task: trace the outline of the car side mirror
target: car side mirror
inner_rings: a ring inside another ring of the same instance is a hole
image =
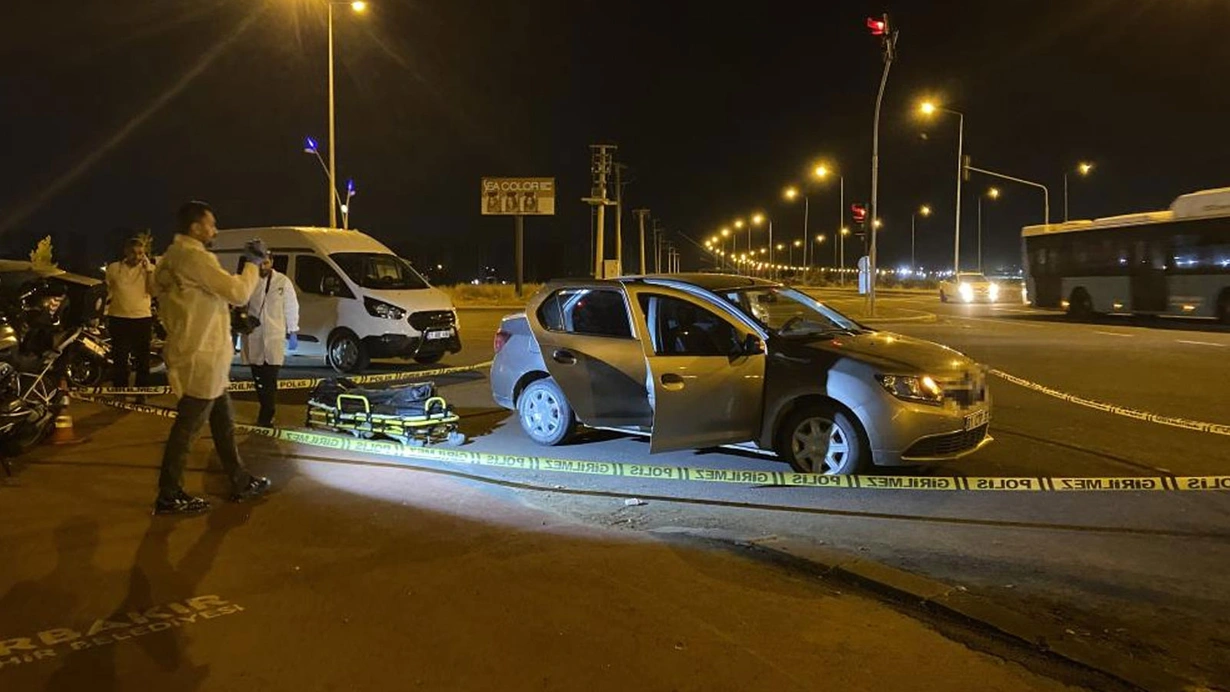
[[[747,356],[765,354],[765,347],[764,343],[756,334],[748,334],[745,338],[742,344],[742,355]]]

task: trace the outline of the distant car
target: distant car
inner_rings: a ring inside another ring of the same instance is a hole
[[[1009,299],[1009,291],[1007,286],[992,280],[980,273],[972,272],[962,272],[940,282],[939,291],[941,302],[980,303],[995,303]],[[1020,288],[1019,283],[1015,286],[1018,292],[1017,301],[1019,303],[1019,294]]]
[[[605,280],[554,281],[544,286],[530,301],[525,312],[504,317],[495,336],[495,355],[490,378],[494,401],[517,412],[521,427],[532,440],[547,446],[569,441],[578,424],[650,435],[650,452],[732,445],[772,451],[798,471],[850,475],[872,467],[955,459],[990,443],[991,401],[982,367],[958,351],[930,342],[867,328],[796,290],[768,280],[717,274],[673,274]]]

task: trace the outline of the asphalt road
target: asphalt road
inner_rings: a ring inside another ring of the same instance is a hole
[[[253,511],[252,541],[228,536],[230,568],[204,569],[198,583],[223,580],[212,592],[255,598],[267,592],[288,621],[250,618],[312,662],[300,671],[283,663],[277,670],[335,683],[333,675],[370,662],[392,665],[376,653],[392,642],[415,651],[422,645],[401,607],[377,613],[395,595],[391,583],[444,601],[457,594],[503,613],[497,624],[467,608],[463,624],[430,607],[418,619],[460,646],[461,631],[499,632],[522,657],[530,642],[547,647],[522,601],[537,590],[529,575],[556,563],[581,575],[611,573],[599,586],[616,589],[642,621],[612,628],[636,641],[666,626],[655,618],[691,618],[733,650],[797,677],[767,678],[776,687],[825,679],[798,669],[805,659],[750,644],[807,630],[786,618],[778,630],[745,628],[759,597],[780,590],[768,566],[718,580],[766,585],[755,593],[726,593],[739,627],[713,621],[717,601],[702,600],[686,614],[647,608],[651,601],[687,602],[695,591],[671,592],[675,585],[706,584],[728,557],[689,544],[683,571],[629,551],[625,561],[600,557],[618,552],[603,541],[642,546],[647,536],[696,536],[807,556],[809,550],[837,550],[935,578],[993,599],[1034,622],[1056,624],[1072,638],[1108,652],[1105,669],[1143,664],[1197,685],[1230,685],[1227,628],[1230,621],[1230,493],[1015,494],[779,488],[517,472],[416,461],[391,469],[388,460],[278,444],[245,452],[282,473],[286,494]],[[1109,320],[1081,325],[1023,307],[942,305],[930,296],[885,296],[872,326],[941,341],[1003,371],[1076,395],[1173,416],[1230,424],[1224,391],[1230,382],[1230,331],[1182,322]],[[995,379],[994,443],[966,460],[903,473],[982,476],[1104,476],[1228,474],[1230,438],[1170,428],[1078,406]],[[84,493],[90,502],[122,515],[140,501],[130,475],[149,482],[165,427],[135,424],[125,414],[92,408],[80,426],[93,432],[101,447],[43,448],[22,475],[22,513],[71,500],[72,475],[91,464],[106,475]],[[481,373],[435,378],[461,412],[469,449],[567,458],[781,471],[775,460],[716,449],[648,456],[644,439],[594,432],[579,443],[547,451],[528,442],[509,413],[494,407]],[[87,558],[90,526],[61,527],[71,546],[30,548],[22,540],[56,535],[62,515],[0,529],[3,548],[23,569],[0,578],[7,608],[17,583],[44,568],[60,578],[72,569],[53,566],[56,551],[77,561]],[[546,656],[526,658],[517,688],[565,689],[587,683],[592,649],[571,650],[573,667]],[[501,309],[463,311],[463,351],[441,365],[487,361]],[[567,632],[602,630],[607,614],[623,612],[556,573],[539,577],[571,607],[596,611]],[[118,516],[102,524],[101,534],[115,537],[111,562],[138,570],[131,549],[161,532]],[[685,655],[697,689],[750,688],[726,668],[707,670]],[[262,543],[279,559],[313,566],[307,586],[269,571]],[[1102,687],[1036,663],[1020,646],[992,652],[1051,677]],[[406,585],[441,570],[462,576],[451,596]],[[533,535],[557,523],[569,532],[599,532],[602,540],[558,543]],[[454,687],[478,689],[504,669],[496,655]],[[518,595],[511,604],[496,602],[480,578],[485,569]],[[679,672],[653,658],[653,689],[689,688],[669,681]],[[217,642],[208,659],[232,684],[239,674]],[[280,419],[297,424],[305,394],[286,393]],[[831,304],[858,316],[863,301],[846,293],[828,292]],[[135,597],[118,586],[94,604],[95,612]],[[316,627],[335,650],[277,627]],[[1036,679],[1014,678],[980,685],[1014,690],[1042,684]],[[902,686],[873,678],[844,681],[858,690]],[[882,647],[892,652],[921,635],[903,630]],[[885,671],[888,667],[860,661],[855,643],[838,660]],[[42,608],[31,608],[21,622],[54,626]],[[247,520],[211,517],[207,536]],[[617,669],[648,654],[637,648],[612,658]],[[192,538],[177,535],[174,553],[192,556]],[[859,616],[833,613],[820,620],[844,627]],[[366,619],[354,628],[335,619],[359,610]],[[82,581],[54,592],[81,599]],[[325,375],[322,369],[287,369],[286,376]],[[251,632],[240,636],[246,652],[261,639]],[[509,521],[518,526],[516,539],[504,546]],[[621,645],[596,638],[590,643],[622,652]],[[967,635],[928,624],[969,645]],[[852,641],[850,632],[834,630],[832,641]],[[451,662],[452,648],[440,646],[439,660]],[[495,645],[483,638],[474,651],[490,652]],[[242,416],[254,413],[252,402],[240,402]],[[428,676],[424,688],[449,688]],[[50,498],[31,491],[46,483]],[[802,638],[823,649],[813,633]],[[860,600],[852,610],[875,606]]]

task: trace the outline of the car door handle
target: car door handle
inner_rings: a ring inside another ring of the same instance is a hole
[[[577,359],[575,355],[568,351],[563,349],[557,349],[552,354],[552,359],[561,364],[568,365],[572,365],[576,363]]]
[[[672,373],[664,373],[659,379],[664,388],[670,391],[677,391],[683,389],[684,385],[684,378],[678,374]]]

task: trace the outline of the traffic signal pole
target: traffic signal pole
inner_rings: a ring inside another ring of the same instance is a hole
[[[879,218],[878,211],[878,172],[879,126],[882,101],[889,73],[895,54],[895,48],[898,32],[889,28],[887,13],[880,22],[868,20],[867,24],[872,30],[873,35],[880,35],[883,47],[884,67],[875,105],[872,160],[870,238],[869,261],[868,316],[875,317],[875,299],[877,268],[877,232],[876,223]]]

